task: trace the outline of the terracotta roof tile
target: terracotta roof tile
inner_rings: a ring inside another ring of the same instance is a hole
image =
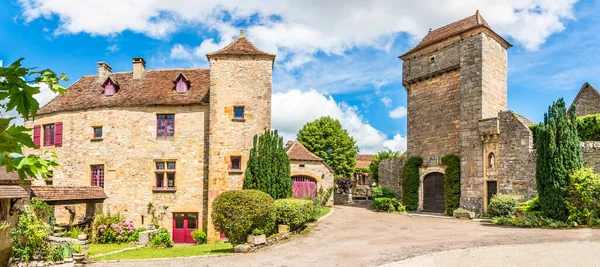
[[[161,105],[176,105],[208,103],[209,99],[210,75],[210,69],[169,69],[165,70],[145,70],[140,79],[133,79],[133,72],[110,73],[109,77],[118,83],[120,89],[112,96],[104,96],[102,85],[106,79],[99,80],[97,75],[91,76],[84,76],[69,87],[66,94],[58,96],[39,110],[38,114],[45,114],[62,111],[80,110],[99,107],[134,106]],[[190,88],[188,92],[183,94],[178,94],[175,89],[175,85],[173,81],[179,74],[183,74],[190,81]]]
[[[0,199],[6,199],[25,198],[29,198],[29,197],[28,193],[24,190],[24,188],[18,185],[0,185]]]
[[[373,155],[361,154],[357,154],[356,157],[357,162],[356,163],[355,168],[368,168],[372,161],[372,159]]]
[[[436,43],[444,40],[448,38],[462,33],[478,27],[483,27],[487,28],[491,31],[491,27],[489,25],[480,14],[478,10],[476,14],[452,23],[437,29],[430,31],[415,47],[404,53],[401,57],[425,47]]]
[[[92,201],[96,200],[103,200],[107,198],[107,197],[102,188],[93,186],[31,186],[33,198],[44,201],[48,202],[65,201],[75,201],[79,200],[83,201],[88,200]]]
[[[296,140],[292,141],[294,142],[290,141],[292,143],[288,143],[286,147],[286,153],[287,153],[290,160],[316,161],[323,161],[321,158],[315,155],[308,150],[303,144]]]
[[[243,31],[241,31],[240,36],[233,41],[225,47],[215,52],[207,54],[207,58],[216,55],[248,55],[265,56],[275,58],[275,55],[267,53],[259,49],[251,42],[244,36]]]

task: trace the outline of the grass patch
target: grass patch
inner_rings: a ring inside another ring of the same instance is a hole
[[[313,214],[312,221],[315,221],[329,213],[329,212],[331,208],[329,207],[321,207],[318,213]]]
[[[88,252],[89,256],[93,256],[107,253],[120,250],[127,248],[134,247],[137,245],[135,244],[121,243],[123,244],[93,244],[89,245],[88,250]]]
[[[212,244],[194,245],[189,245],[175,246],[171,248],[160,248],[144,247],[104,256],[93,259],[98,261],[113,260],[149,259],[160,258],[188,257],[193,256],[226,254],[233,253],[235,248],[229,243],[210,243]]]

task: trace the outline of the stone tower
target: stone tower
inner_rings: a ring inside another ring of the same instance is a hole
[[[498,112],[507,108],[507,49],[512,45],[494,32],[478,12],[474,15],[429,32],[418,45],[400,57],[403,61],[403,84],[408,94],[408,128],[407,132],[408,144],[407,155],[422,157],[424,162],[420,170],[420,198],[419,209],[439,212],[439,203],[443,203],[443,196],[440,202],[423,190],[424,186],[438,189],[446,167],[439,162],[445,154],[455,154],[461,158],[461,207],[473,210],[482,210],[483,206],[484,179],[483,144],[478,129],[480,120],[498,116]],[[431,180],[431,185],[426,181]]]
[[[206,55],[210,64],[210,95],[208,144],[209,142],[208,163],[207,226],[210,241],[220,238],[212,226],[211,213],[213,200],[219,194],[225,191],[242,189],[244,172],[253,143],[253,136],[271,128],[271,113],[272,73],[275,56],[264,52],[255,47],[244,35],[242,30],[239,37],[226,47],[220,50]]]

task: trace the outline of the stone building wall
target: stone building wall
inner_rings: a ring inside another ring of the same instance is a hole
[[[237,171],[229,171],[230,156],[242,156],[242,171],[246,166],[249,155],[249,151],[252,147],[254,135],[262,133],[271,127],[271,98],[272,90],[271,83],[272,79],[273,59],[268,57],[254,56],[218,55],[210,57],[210,130],[208,143],[210,147],[209,164],[208,211],[212,210],[212,200],[220,193],[229,190],[242,190],[244,173]],[[210,212],[207,213],[207,230],[210,240],[217,240],[219,237],[212,226]],[[244,106],[244,120],[237,120],[233,118],[234,106]]]
[[[332,169],[327,166],[324,162],[313,161],[309,161],[291,160],[290,163],[291,167],[290,172],[291,176],[300,175],[310,176],[316,180],[317,186],[321,188],[326,189],[330,188],[334,186],[334,173]]]
[[[583,153],[584,166],[587,167],[593,168],[595,173],[600,173],[600,142],[598,141],[587,141],[585,142],[581,142],[581,145]]]
[[[378,171],[379,179],[379,185],[389,187],[395,192],[398,199],[402,199],[402,170],[404,162],[404,158],[392,158],[390,159],[386,159],[381,161],[379,165],[379,173]]]
[[[203,211],[205,210],[204,189],[208,180],[206,154],[208,153],[205,139],[209,126],[207,105],[188,105],[180,106],[124,107],[90,109],[82,111],[66,112],[38,116],[35,121],[29,121],[25,123],[27,127],[63,121],[63,145],[59,147],[43,147],[26,151],[40,154],[49,151],[55,152],[61,165],[54,169],[53,185],[62,186],[74,185],[81,186],[90,186],[90,165],[99,164],[104,165],[104,191],[108,197],[103,204],[104,212],[119,212],[129,220],[133,220],[136,226],[140,226],[144,215],[144,224],[150,223],[147,213],[147,204],[151,202],[162,211],[162,206],[168,206],[161,224],[171,231],[172,212],[199,212],[199,222],[203,222]],[[174,160],[176,164],[175,192],[164,192],[152,191],[155,184],[155,160]],[[156,114],[175,114],[175,130],[173,138],[156,138]],[[61,206],[56,206],[58,222],[68,222],[68,212]],[[93,130],[95,126],[103,126],[103,140],[93,140]],[[85,204],[77,205],[77,217],[83,217],[85,210]],[[38,185],[44,181],[36,181]]]
[[[592,114],[596,114],[600,113],[600,93],[592,86],[588,83],[585,83],[571,105],[571,106],[576,105],[576,116],[582,116]]]

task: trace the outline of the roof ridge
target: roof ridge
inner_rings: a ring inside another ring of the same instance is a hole
[[[248,39],[247,39],[243,33],[243,30],[241,30],[240,35],[227,45],[221,49],[217,50],[217,51],[206,54],[207,58],[214,55],[221,55],[221,54],[225,55],[229,54],[242,55],[263,55],[271,57],[275,57],[275,55],[266,52],[262,50],[257,47]],[[249,45],[251,49],[255,51],[243,51],[243,47],[241,48],[235,48],[236,45],[243,41]]]

